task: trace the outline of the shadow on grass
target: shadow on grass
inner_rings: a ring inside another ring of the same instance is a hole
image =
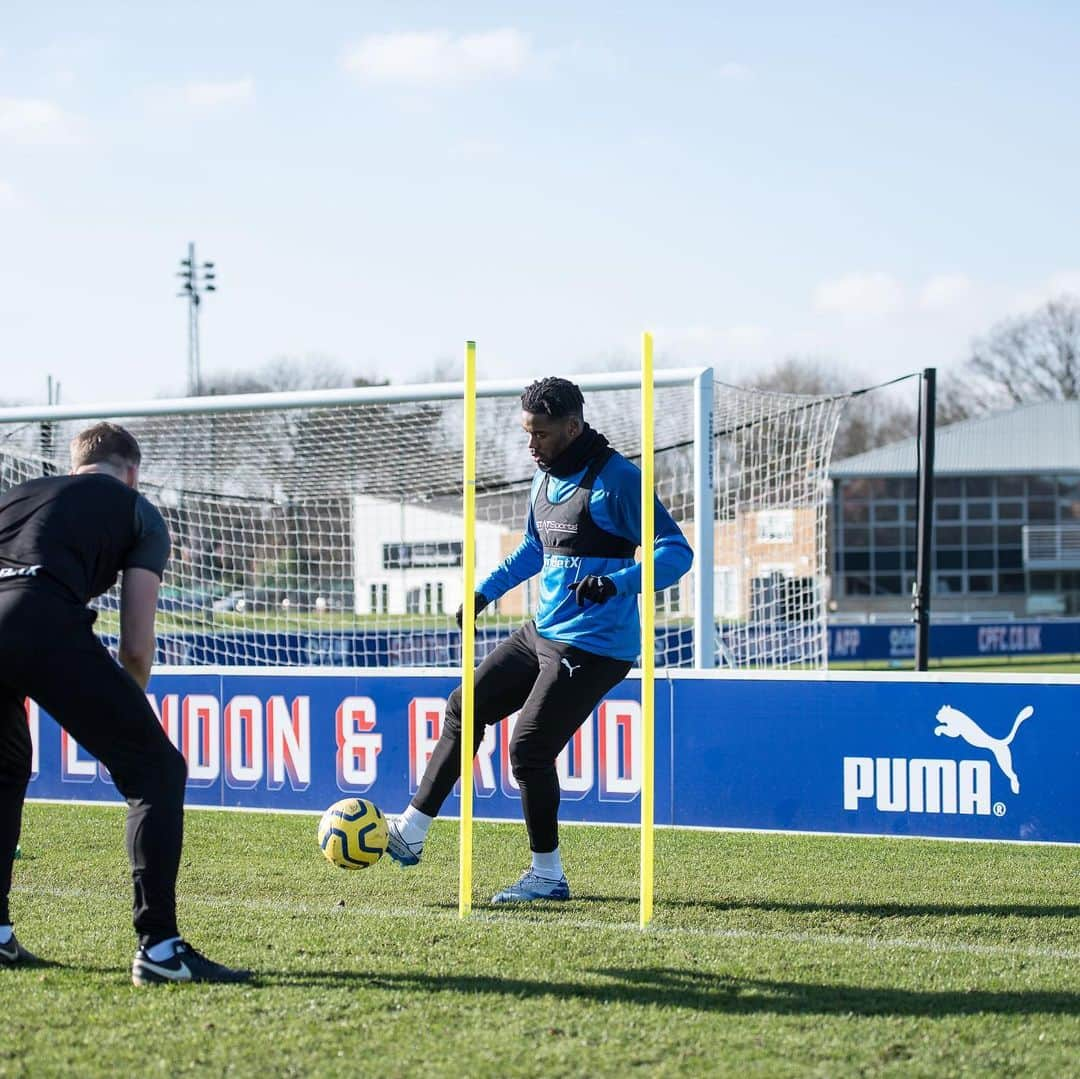
[[[930,990],[796,982],[709,974],[693,970],[667,968],[653,969],[602,968],[589,972],[589,981],[553,981],[486,975],[328,971],[264,973],[273,982],[307,986],[348,984],[366,992],[379,989],[394,992],[481,994],[515,999],[552,998],[565,1001],[669,1007],[730,1014],[831,1015],[934,1017],[987,1013],[1008,1014],[1080,1015],[1080,993],[1063,991]]]
[[[518,911],[525,909],[532,911],[574,910],[578,904],[636,905],[639,901],[638,896],[620,896],[581,894],[573,893],[569,901],[550,901],[538,900],[527,903],[494,905],[486,898],[474,898],[473,905],[475,910],[487,913]],[[458,911],[458,902],[438,900],[428,902],[424,905],[436,909]]]
[[[935,904],[918,903],[800,902],[742,899],[691,899],[657,898],[657,907],[697,908],[726,912],[744,910],[787,913],[825,914],[829,913],[887,917],[952,916],[999,916],[1029,918],[1080,918],[1080,905],[1005,904],[957,903]]]

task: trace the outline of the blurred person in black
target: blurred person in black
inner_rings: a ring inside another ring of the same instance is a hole
[[[22,808],[31,772],[32,748],[24,707],[25,697],[33,698],[88,752],[104,764],[128,804],[126,843],[134,886],[134,926],[139,939],[131,975],[135,985],[180,981],[243,981],[251,974],[212,962],[183,940],[177,928],[175,887],[182,845],[186,762],[165,734],[145,695],[156,645],[154,625],[159,588],[170,551],[170,536],[160,512],[137,490],[141,453],[136,439],[120,426],[101,422],[80,433],[71,444],[72,474],[34,479],[0,494],[0,967],[35,961],[15,938],[9,907],[13,862],[20,835]],[[86,604],[112,587],[122,573],[118,664],[92,630],[96,615]]]

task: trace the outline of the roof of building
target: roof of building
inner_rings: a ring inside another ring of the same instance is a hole
[[[1080,400],[1037,403],[937,428],[935,436],[934,471],[936,475],[1080,472]],[[829,470],[833,477],[913,475],[918,469],[915,437],[835,462]]]

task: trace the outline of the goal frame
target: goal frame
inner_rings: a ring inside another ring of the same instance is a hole
[[[395,385],[127,401],[104,401],[81,404],[29,405],[0,408],[0,424],[194,415],[287,410],[339,406],[464,400],[465,382],[441,382],[417,385]],[[653,382],[655,388],[689,386],[693,394],[692,469],[694,509],[692,533],[689,539],[694,552],[693,668],[713,670],[716,656],[713,584],[714,544],[713,409],[713,370],[708,367],[657,369]],[[584,393],[609,390],[641,389],[641,370],[568,374]],[[537,375],[476,382],[477,398],[516,396]]]

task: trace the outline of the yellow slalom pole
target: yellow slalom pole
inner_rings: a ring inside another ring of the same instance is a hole
[[[640,924],[643,929],[652,921],[654,893],[654,804],[655,782],[655,592],[654,541],[655,524],[654,503],[654,406],[653,337],[647,332],[642,337],[641,400],[641,713],[642,763],[641,816]]]
[[[469,340],[466,344],[464,397],[463,550],[462,689],[459,861],[459,916],[465,919],[471,912],[472,898],[473,828],[473,769],[475,633],[475,552],[476,416],[476,343]]]

